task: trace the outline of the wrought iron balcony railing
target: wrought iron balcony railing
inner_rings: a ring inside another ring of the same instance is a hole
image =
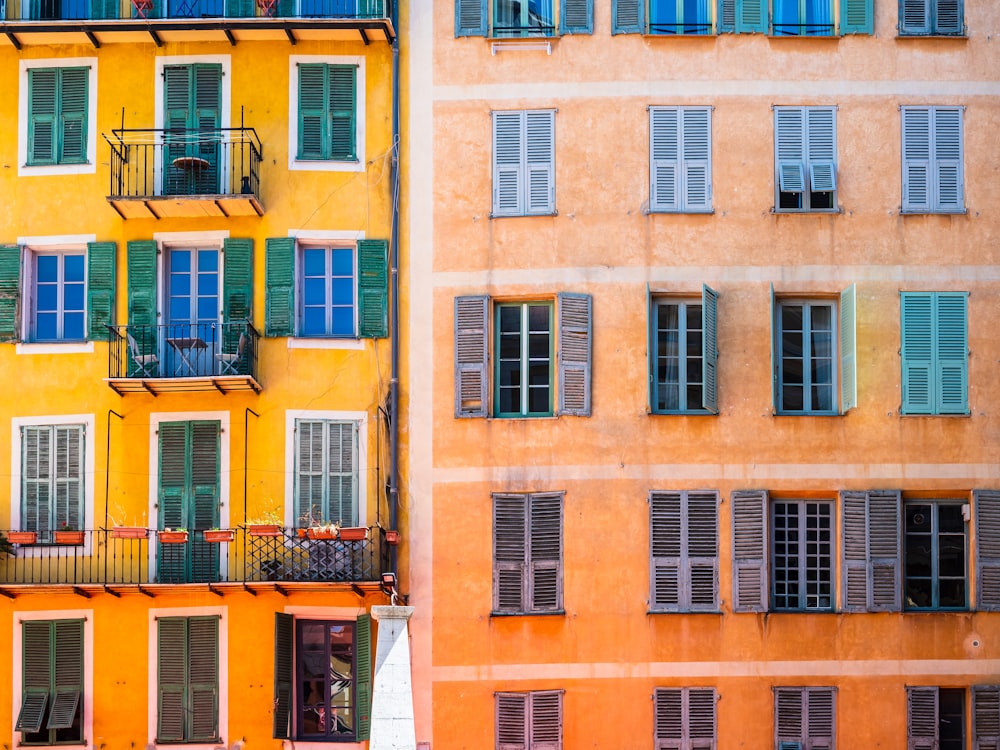
[[[7,3],[7,14],[0,17],[0,21],[29,21],[171,19],[237,18],[300,18],[366,20],[390,19],[391,0],[95,0],[30,0],[23,3]],[[4,3],[0,2],[0,9],[4,9]]]
[[[265,536],[254,535],[248,527],[233,529],[232,542],[206,542],[205,530],[188,531],[186,542],[163,542],[154,529],[99,529],[76,532],[79,538],[58,542],[53,532],[38,534],[34,541],[11,541],[24,532],[0,532],[6,542],[0,541],[0,588],[17,585],[118,586],[157,584],[218,583],[294,583],[298,582],[367,583],[380,581],[382,573],[390,571],[390,549],[383,530],[372,526],[364,540],[304,539],[293,529],[278,529]]]

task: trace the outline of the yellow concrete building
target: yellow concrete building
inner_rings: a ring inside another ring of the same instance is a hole
[[[271,747],[337,742],[360,746],[369,740],[376,627],[369,610],[387,603],[396,556],[396,329],[393,309],[396,215],[397,10],[389,0],[26,0],[0,3],[0,369],[0,446],[8,490],[0,509],[0,636],[1,722],[9,745]]]
[[[998,468],[1000,272],[996,135],[1000,126],[1000,5],[990,0],[532,0],[437,0],[413,14],[403,33],[409,48],[408,236],[411,301],[408,318],[410,552],[417,738],[436,750],[600,748],[985,748],[1000,734],[1000,587],[1000,472]]]

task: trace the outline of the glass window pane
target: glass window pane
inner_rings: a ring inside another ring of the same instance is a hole
[[[305,276],[324,276],[326,271],[326,251],[322,249],[308,248],[303,251],[303,271]]]
[[[59,257],[55,255],[39,255],[37,258],[37,280],[40,282],[54,282],[58,281],[59,268],[58,267]]]
[[[334,305],[353,305],[353,294],[354,284],[352,278],[333,278],[331,281],[331,303]]]
[[[64,318],[64,323],[63,338],[68,340],[73,339],[84,339],[84,322],[85,318],[83,313],[73,312],[75,313],[67,313]]]
[[[37,309],[40,311],[54,311],[58,309],[58,286],[53,284],[38,285],[37,292]]]
[[[38,313],[36,320],[36,337],[38,340],[51,341],[56,340],[58,336],[58,322],[57,315],[53,313]]]
[[[85,268],[84,255],[80,254],[64,255],[64,279],[69,282],[78,281],[82,282],[85,278]]]
[[[331,310],[331,329],[330,333],[333,335],[353,335],[354,331],[354,323],[353,308],[336,307]]]
[[[198,250],[198,270],[201,272],[218,272],[218,252],[215,250]]]
[[[173,272],[185,272],[189,273],[191,270],[191,252],[187,250],[171,250],[169,254],[169,261],[170,267]]]
[[[331,275],[338,276],[353,277],[353,250],[345,248],[335,248],[331,250]]]
[[[321,278],[308,278],[304,280],[303,289],[303,294],[304,304],[308,306],[317,305],[324,305],[326,300],[326,287],[325,280]]]
[[[309,307],[304,309],[303,319],[302,334],[307,336],[312,335],[324,335],[326,332],[326,317],[324,308]]]
[[[64,286],[64,302],[63,306],[64,310],[73,311],[79,311],[85,308],[84,302],[85,298],[84,289],[84,285],[79,283],[72,283]]]

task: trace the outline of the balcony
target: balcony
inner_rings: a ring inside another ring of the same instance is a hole
[[[155,396],[165,392],[218,391],[222,393],[251,390],[258,394],[262,389],[257,378],[257,359],[259,334],[250,323],[235,323],[173,324],[150,326],[134,325],[110,327],[109,366],[108,385],[120,395],[145,392]]]
[[[260,200],[260,174],[262,147],[254,128],[211,129],[119,129],[103,136],[110,146],[111,180],[108,201],[123,219],[145,218],[263,216],[263,207]]]
[[[173,41],[183,41],[197,34],[200,39],[217,37],[234,45],[243,40],[274,38],[275,31],[284,34],[292,45],[301,39],[321,38],[350,40],[360,38],[368,45],[373,34],[391,43],[396,35],[392,22],[392,0],[5,0],[0,0],[0,31],[16,49],[21,49],[25,44],[90,43],[96,48],[109,41],[134,42],[152,39],[157,46]]]
[[[356,541],[301,538],[294,529],[278,529],[273,536],[254,536],[247,527],[235,528],[233,542],[206,542],[203,530],[191,531],[185,543],[168,543],[160,540],[155,529],[100,529],[81,531],[75,544],[56,543],[54,532],[40,533],[34,543],[3,544],[7,554],[0,551],[0,595],[13,599],[18,593],[17,586],[66,586],[85,596],[102,591],[116,595],[122,591],[138,589],[154,597],[155,591],[146,586],[189,584],[206,584],[218,594],[228,589],[265,588],[282,589],[290,584],[360,584],[380,582],[382,573],[391,571],[390,548],[382,528],[371,526],[366,539]],[[5,540],[11,539],[9,532],[1,532]],[[223,584],[244,584],[228,587]]]

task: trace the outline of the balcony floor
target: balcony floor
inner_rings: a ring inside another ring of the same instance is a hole
[[[230,376],[183,377],[163,378],[106,378],[105,382],[117,393],[123,396],[130,393],[148,393],[154,396],[165,393],[217,391],[226,394],[230,392],[249,391],[259,394],[263,388],[254,377],[242,375]]]
[[[223,195],[161,196],[109,196],[107,200],[122,219],[142,219],[218,217],[225,218],[240,216],[260,217],[264,215],[264,208],[254,195],[224,194]]]

